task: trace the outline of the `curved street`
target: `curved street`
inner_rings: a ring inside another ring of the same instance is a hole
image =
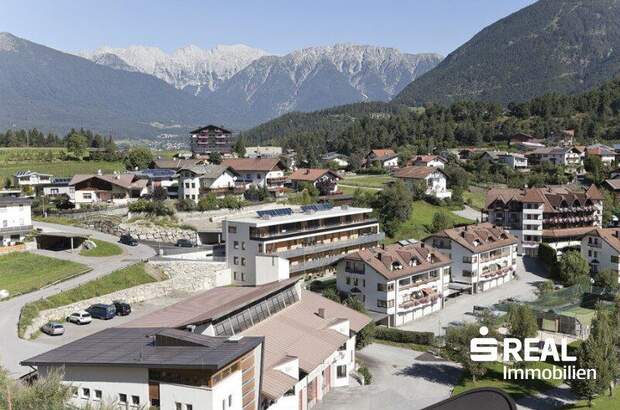
[[[65,251],[58,252],[37,250],[34,253],[77,262],[89,266],[92,270],[84,274],[54,285],[49,286],[33,292],[16,297],[0,303],[0,365],[9,371],[12,377],[18,377],[31,371],[32,369],[18,365],[20,361],[45,351],[49,350],[49,345],[19,338],[17,334],[17,326],[21,309],[27,303],[65,291],[84,283],[100,277],[139,261],[147,259],[155,255],[154,250],[148,246],[143,244],[134,247],[118,244],[124,250],[122,255],[107,257],[86,257]],[[116,243],[119,239],[114,236],[91,230],[76,227],[38,222],[33,222],[34,228],[39,228],[46,232],[66,232],[88,234],[93,238]]]

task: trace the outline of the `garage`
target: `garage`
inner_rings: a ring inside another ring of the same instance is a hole
[[[80,247],[84,241],[88,240],[88,235],[64,232],[40,232],[36,238],[38,249],[41,249],[55,251],[72,250]]]

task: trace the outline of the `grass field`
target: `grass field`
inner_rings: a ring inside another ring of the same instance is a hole
[[[72,226],[79,226],[80,224],[78,220],[66,217],[60,216],[49,216],[45,217],[38,215],[33,215],[31,220],[35,221],[53,224],[56,224]]]
[[[94,257],[107,257],[112,256],[119,255],[123,253],[122,249],[117,245],[113,243],[108,242],[95,239],[91,239],[97,246],[91,249],[82,249],[79,254],[83,256]]]
[[[453,224],[464,224],[473,223],[474,221],[459,216],[454,214],[447,209],[438,206],[432,205],[424,201],[414,201],[412,207],[409,219],[401,224],[395,236],[390,242],[395,242],[402,239],[420,239],[432,233],[429,228],[432,223],[434,214],[441,211],[445,212],[451,220]]]
[[[564,382],[563,380],[550,380],[534,379],[514,381],[507,381],[503,379],[503,363],[491,363],[486,365],[487,369],[486,375],[478,379],[476,383],[472,382],[470,378],[464,376],[459,385],[455,386],[452,392],[452,396],[474,388],[492,387],[501,389],[517,400],[522,397],[533,396],[537,393],[546,391],[558,386]],[[554,365],[543,362],[532,362],[528,364],[528,368],[538,368],[542,369],[555,367]]]
[[[74,262],[32,254],[27,252],[21,253],[11,253],[6,255],[0,256],[0,289],[5,289],[9,291],[11,296],[27,293],[41,288],[47,285],[70,278],[70,277],[84,273],[90,269],[87,266]]]
[[[620,392],[620,386],[616,386],[613,390],[612,396],[608,396],[608,391],[606,390],[604,394],[596,398],[592,402],[592,407],[588,407],[588,403],[586,400],[580,401],[574,404],[562,407],[562,409],[586,409],[584,408],[599,410],[617,410],[620,406],[620,400],[619,396]]]
[[[468,191],[463,191],[463,198],[467,204],[473,208],[479,210],[485,207],[485,201],[486,191],[481,189],[477,189],[474,187]]]
[[[387,175],[357,175],[355,176],[346,177],[339,182],[339,184],[360,187],[383,188],[385,183],[393,181],[395,179],[391,176]]]
[[[33,319],[37,317],[40,311],[67,305],[83,300],[112,293],[116,291],[155,281],[155,279],[146,272],[144,263],[137,263],[126,268],[118,270],[98,279],[88,282],[70,290],[25,305],[22,309],[18,325],[18,332],[20,337],[23,337],[26,328],[31,324]]]
[[[0,178],[4,180],[13,176],[18,171],[28,170],[46,173],[59,177],[69,177],[76,174],[95,173],[100,170],[105,173],[110,173],[114,171],[123,171],[126,167],[119,161],[115,162],[99,161],[24,161],[17,163],[4,163],[0,162]]]

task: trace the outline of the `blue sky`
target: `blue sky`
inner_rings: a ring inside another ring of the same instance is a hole
[[[535,1],[532,0],[399,0],[370,1],[366,0],[315,0],[311,1],[257,0],[252,1],[164,0],[0,0],[0,30],[55,48],[68,51],[94,49],[100,46],[124,47],[135,44],[157,46],[168,52],[189,44],[210,48],[217,44],[232,44],[241,43],[277,54],[284,54],[298,48],[344,42],[395,47],[407,52],[436,52],[446,55],[465,42],[482,28]]]

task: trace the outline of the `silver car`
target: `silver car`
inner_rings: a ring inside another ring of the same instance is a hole
[[[48,322],[48,323],[41,327],[41,331],[51,336],[63,335],[65,331],[64,327],[61,323],[55,322]]]
[[[92,318],[90,314],[88,312],[84,311],[79,311],[73,313],[66,318],[67,322],[76,323],[74,324],[80,325],[84,325],[88,324],[92,322]]]

